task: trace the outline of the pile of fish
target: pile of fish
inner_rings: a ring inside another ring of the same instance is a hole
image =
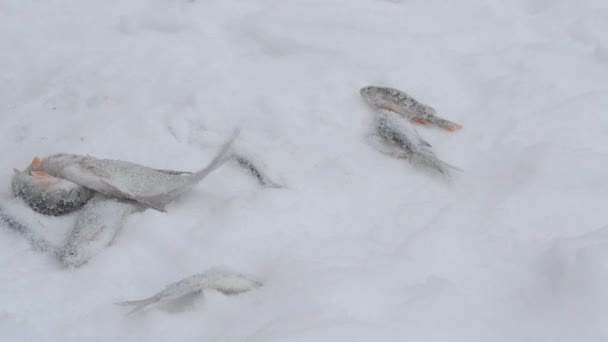
[[[207,166],[196,172],[160,170],[129,162],[69,154],[56,154],[43,159],[37,158],[23,171],[16,170],[12,180],[12,189],[15,196],[20,198],[33,210],[43,215],[58,216],[80,210],[75,224],[64,245],[58,248],[54,247],[0,207],[0,222],[26,236],[35,247],[57,257],[65,267],[80,267],[111,243],[130,214],[150,208],[164,212],[167,205],[192,188],[212,172],[230,159],[254,176],[262,186],[274,188],[282,187],[266,176],[248,157],[230,151],[236,137],[236,133],[219,151]],[[451,132],[460,129],[460,125],[438,117],[434,109],[417,101],[404,92],[392,88],[368,86],[361,89],[359,94],[377,111],[374,141],[380,151],[396,158],[408,159],[411,163],[432,169],[444,175],[451,169],[458,169],[436,157],[429,143],[418,134],[412,123],[435,126]],[[239,294],[262,286],[261,282],[243,274],[226,270],[213,269],[186,278],[172,284],[149,298],[123,302],[115,304],[133,307],[131,314],[154,304],[169,303],[191,298],[202,293],[203,289],[213,289],[227,295]]]
[[[461,129],[460,125],[437,116],[435,109],[419,102],[405,92],[393,88],[372,86],[366,86],[359,91],[361,95],[369,105],[377,111],[376,122],[376,134],[372,136],[372,144],[380,151],[392,157],[407,159],[413,164],[429,168],[447,176],[450,169],[460,170],[459,169],[437,158],[432,149],[431,145],[420,136],[412,123],[439,127],[447,131],[452,132]]]
[[[48,250],[67,267],[79,267],[111,242],[130,214],[150,208],[164,211],[167,204],[186,192],[230,158],[229,152],[236,135],[221,147],[219,152],[207,166],[195,173],[167,170],[160,170],[120,160],[99,159],[94,157],[68,154],[57,154],[41,159],[36,157],[31,164],[23,171],[16,170],[12,180],[12,188],[15,196],[22,198],[31,209],[45,215],[57,216],[81,209],[76,222],[64,246],[58,250]],[[33,234],[24,224],[18,230],[32,238]],[[39,237],[34,241],[42,241]]]
[[[41,159],[36,157],[26,169],[21,171],[15,169],[11,184],[14,195],[22,199],[33,211],[50,216],[60,216],[79,210],[78,216],[65,244],[57,248],[35,233],[33,229],[20,222],[5,209],[0,206],[0,222],[25,236],[35,248],[56,257],[65,267],[80,267],[111,243],[130,214],[150,208],[165,211],[168,204],[192,188],[209,174],[228,161],[233,161],[256,178],[261,185],[272,188],[282,187],[270,179],[248,158],[230,150],[236,137],[236,133],[219,151],[209,164],[201,170],[194,172],[155,169],[126,161],[103,159],[87,156],[67,154],[57,154]],[[170,301],[199,294],[205,289],[214,289],[225,294],[236,294],[260,287],[262,283],[248,276],[230,271],[214,269],[185,279],[174,284],[149,299],[120,303],[134,306],[136,311],[153,304]]]

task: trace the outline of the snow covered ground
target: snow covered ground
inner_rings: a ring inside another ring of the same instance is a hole
[[[32,213],[9,193],[12,167],[23,168],[35,157],[63,151],[131,161],[159,168],[194,170],[204,165],[237,125],[243,130],[237,146],[263,163],[265,170],[286,189],[264,189],[234,165],[226,165],[162,213],[151,210],[132,215],[115,243],[78,270],[65,270],[54,260],[34,250],[20,235],[0,226],[0,340],[5,341],[381,341],[608,341],[608,34],[608,3],[604,0],[384,0],[149,0],[88,2],[73,0],[24,1],[0,0],[0,176],[0,200],[15,209],[22,219],[54,231],[73,223],[75,216],[48,218]],[[366,143],[373,115],[357,93],[366,84],[398,87],[436,108],[441,116],[465,125],[463,130],[452,134],[425,128],[418,129],[440,158],[465,170],[447,182],[377,152]],[[259,277],[266,286],[232,298],[210,291],[183,312],[155,309],[129,317],[113,302],[144,297],[185,276],[221,265]]]

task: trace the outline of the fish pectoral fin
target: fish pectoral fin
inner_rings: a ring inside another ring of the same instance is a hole
[[[52,176],[44,172],[40,171],[31,171],[31,175],[35,177],[36,179],[36,184],[41,185],[53,185],[59,182],[58,178]]]
[[[421,118],[414,118],[413,121],[418,124],[423,125],[427,125],[430,123],[426,120]]]

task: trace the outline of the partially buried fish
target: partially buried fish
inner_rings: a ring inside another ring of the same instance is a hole
[[[46,240],[40,237],[32,231],[32,229],[20,221],[15,217],[8,212],[5,208],[0,206],[0,223],[4,225],[11,230],[22,235],[27,239],[34,249],[44,253],[48,253],[54,256],[58,255],[58,251]]]
[[[447,131],[455,131],[461,129],[461,125],[444,119],[437,116],[434,108],[419,102],[405,92],[394,88],[373,86],[366,86],[361,89],[360,93],[366,102],[377,109],[387,109],[398,113],[412,121],[424,125],[432,125],[437,126]]]
[[[77,202],[69,201],[62,196],[69,196],[63,190],[62,182],[68,183],[72,182],[56,179],[51,183],[46,182],[50,176],[44,178],[42,183],[21,173],[19,177],[13,178],[13,184],[22,190],[17,194],[24,199],[33,198],[43,192],[50,203],[41,202],[37,209],[43,208],[42,213],[52,213],[56,215],[65,213],[67,206],[71,209],[78,209],[82,208],[78,214],[77,219],[64,245],[60,247],[53,247],[31,227],[21,223],[0,207],[0,219],[10,228],[26,237],[35,248],[44,252],[48,252],[59,260],[66,267],[79,267],[110,244],[131,213],[145,209],[143,205],[134,201],[107,197],[75,184],[68,184],[70,189],[75,190],[90,191],[93,196],[85,202],[83,198],[79,198]]]
[[[14,169],[14,174],[12,178],[11,185],[14,195],[21,198],[30,208],[39,213],[51,216],[60,216],[71,212],[80,208],[95,195],[95,191],[67,180],[52,176],[45,172],[41,171],[42,167],[40,158],[36,157],[28,167],[23,171]],[[169,175],[183,175],[190,174],[190,172],[170,170],[156,170]]]
[[[392,111],[383,109],[378,111],[377,116],[376,128],[379,137],[384,145],[383,147],[377,146],[383,152],[389,154],[394,157],[407,159],[413,164],[428,167],[437,171],[447,176],[449,169],[459,169],[437,158],[431,148],[431,145],[420,137],[418,133],[409,121],[403,119],[396,113]]]
[[[127,218],[132,213],[145,209],[145,207],[139,203],[134,201],[107,197],[101,194],[96,194],[82,209],[64,247],[58,256],[60,260],[65,267],[78,267],[82,265],[99,252],[112,243],[115,236],[124,225]]]
[[[64,246],[59,248],[51,248],[44,238],[40,237],[29,227],[19,222],[8,214],[0,211],[0,218],[9,228],[22,234],[38,249],[53,254],[65,267],[78,267],[85,263],[113,241],[115,235],[123,226],[127,216],[136,211],[146,209],[143,205],[135,201],[108,197],[70,181],[52,176],[42,171],[42,164],[40,158],[34,158],[33,162],[23,171],[15,170],[12,181],[12,186],[15,196],[22,198],[26,204],[36,211],[45,215],[58,216],[82,208],[75,224]],[[169,170],[155,170],[163,174],[174,176],[189,175],[189,172]]]
[[[110,197],[129,199],[161,211],[165,211],[165,206],[182,194],[188,191],[210,173],[216,169],[229,159],[229,150],[236,137],[236,133],[229,141],[224,144],[216,156],[205,168],[193,173],[184,175],[156,169],[125,161],[94,158],[96,157],[68,154],[58,154],[47,157],[42,160],[38,171],[42,171],[52,176],[67,180],[98,192]]]
[[[246,275],[226,270],[218,269],[212,269],[205,272],[188,277],[167,286],[161,291],[151,297],[139,300],[128,301],[116,303],[117,305],[134,307],[128,314],[136,312],[151,305],[170,302],[190,296],[202,293],[203,289],[214,289],[226,295],[234,295],[249,291],[253,289],[261,287],[263,283]]]
[[[23,199],[26,204],[35,211],[45,215],[53,216],[57,216],[66,214],[80,208],[93,196],[95,192],[89,189],[64,179],[57,178],[40,171],[34,171],[29,167],[24,171],[14,170],[15,172],[12,178],[11,185],[14,195]],[[31,164],[35,167],[39,166],[40,159],[35,159]]]

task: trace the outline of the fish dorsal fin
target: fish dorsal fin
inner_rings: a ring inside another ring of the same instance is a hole
[[[30,165],[30,169],[33,170],[40,170],[41,168],[42,163],[41,159],[37,156],[35,157],[34,157]]]

